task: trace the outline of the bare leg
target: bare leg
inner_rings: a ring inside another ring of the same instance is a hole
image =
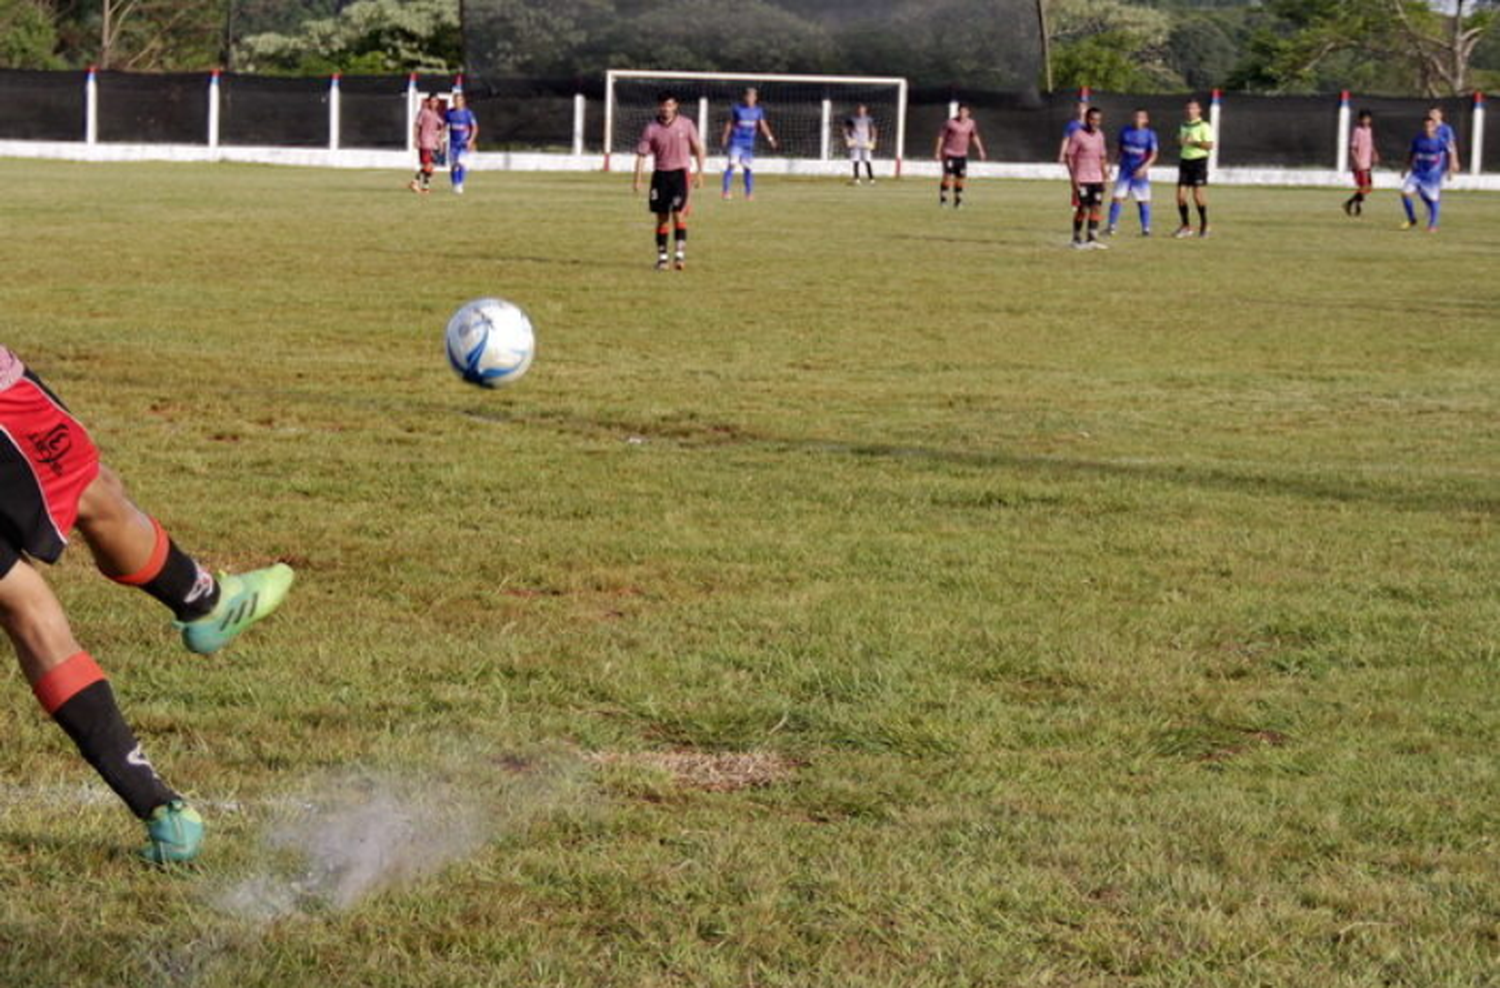
[[[62,608],[54,593],[34,567],[24,561],[16,563],[0,581],[0,622],[14,645],[22,668],[39,702],[76,744],[81,754],[138,818],[146,819],[158,808],[179,798],[156,774],[120,713],[106,676],[74,638]]]
[[[101,466],[99,475],[80,498],[77,526],[89,546],[98,567],[107,577],[116,578],[139,572],[146,567],[157,548],[158,532],[151,518],[131,502],[120,477],[106,466]]]

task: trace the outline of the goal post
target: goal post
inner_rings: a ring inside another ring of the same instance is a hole
[[[890,164],[896,176],[900,176],[906,139],[908,84],[906,78],[813,75],[610,70],[606,73],[603,133],[604,169],[610,171],[614,155],[633,156],[639,135],[656,112],[657,93],[668,89],[678,96],[682,113],[699,125],[709,158],[722,158],[721,134],[730,109],[747,88],[756,88],[769,126],[780,144],[773,151],[762,137],[757,154],[766,164],[777,163],[771,170],[821,175],[846,166],[844,123],[861,103],[867,106],[879,134],[873,158]]]

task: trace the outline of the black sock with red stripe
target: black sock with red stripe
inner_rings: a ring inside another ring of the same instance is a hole
[[[158,807],[180,797],[160,779],[142,752],[139,743],[124,720],[107,679],[87,653],[79,653],[46,673],[32,687],[41,704],[73,741],[84,758],[138,818],[145,819]]]
[[[157,542],[152,554],[146,565],[136,573],[111,577],[115,582],[139,588],[169,608],[179,622],[188,622],[204,616],[213,610],[219,598],[219,588],[216,580],[194,560],[179,549],[154,518]]]

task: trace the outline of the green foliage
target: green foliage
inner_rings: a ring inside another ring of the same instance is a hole
[[[290,74],[377,73],[416,71],[446,72],[455,70],[463,64],[458,0],[356,0],[341,9],[336,17],[304,21],[296,34],[265,33],[244,38],[236,48],[236,67],[244,71]]]
[[[1119,92],[1181,89],[1183,79],[1166,64],[1173,21],[1169,13],[1119,0],[1055,0],[1048,9],[1053,39],[1053,69],[1055,84],[1062,88],[1090,87]]]
[[[1223,86],[1235,68],[1239,53],[1235,40],[1222,17],[1202,14],[1189,14],[1175,20],[1167,44],[1166,61],[1170,68],[1180,76],[1189,89],[1200,90]]]
[[[25,69],[56,69],[65,65],[56,52],[58,37],[51,10],[42,0],[0,0],[0,68]]]

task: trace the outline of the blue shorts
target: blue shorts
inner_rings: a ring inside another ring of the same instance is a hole
[[[1151,185],[1148,177],[1121,174],[1117,177],[1113,191],[1113,199],[1118,200],[1123,200],[1132,195],[1137,202],[1151,202]]]
[[[727,153],[727,160],[730,165],[738,164],[747,167],[753,166],[755,155],[755,149],[753,145],[747,146],[730,143]]]

